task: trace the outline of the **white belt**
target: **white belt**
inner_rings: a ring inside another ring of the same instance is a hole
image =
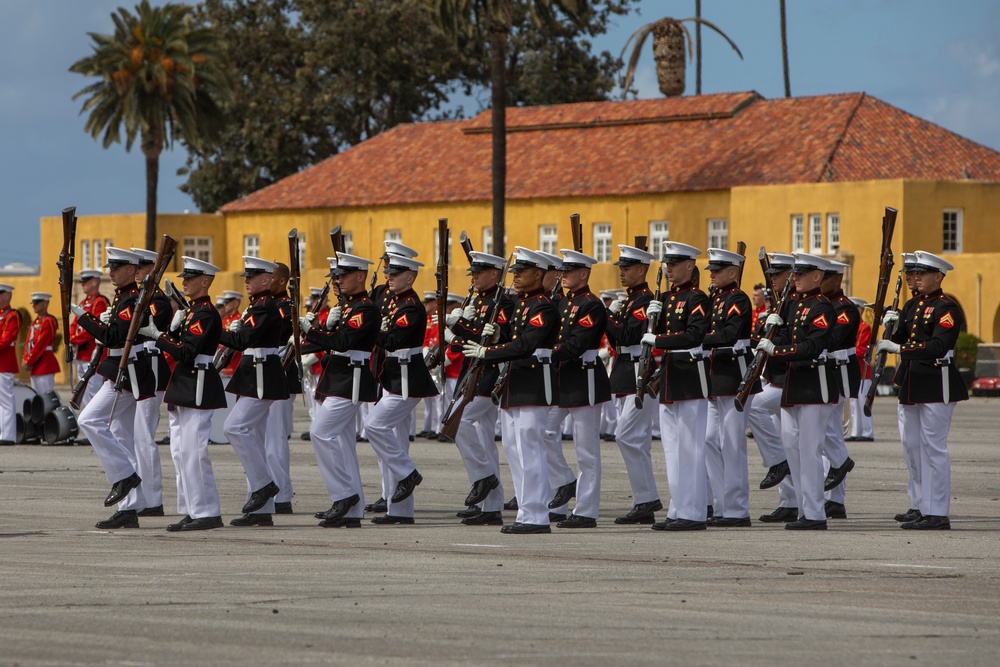
[[[215,359],[213,355],[198,354],[195,358],[194,362],[196,366],[199,365],[211,365]]]
[[[835,350],[830,353],[833,358],[839,361],[848,361],[850,357],[856,355],[856,350],[853,348],[846,348],[848,349]]]
[[[552,349],[548,348],[539,348],[534,351],[534,355],[537,360],[543,363],[548,363],[551,359]]]
[[[687,350],[674,350],[670,351],[670,355],[690,355],[696,359],[700,358],[703,354],[703,349],[701,345]]]
[[[954,350],[949,350],[944,357],[939,358],[935,360],[938,363],[942,363],[949,362],[954,356]]]
[[[642,353],[642,344],[632,345],[633,346],[622,347],[618,350],[620,354],[627,354],[634,358],[639,357]]]
[[[248,348],[243,351],[244,356],[251,356],[258,359],[276,355],[278,354],[280,348],[274,347],[263,347],[259,348]]]
[[[386,355],[398,359],[408,359],[418,355],[422,357],[423,351],[423,347],[416,347],[414,348],[407,348],[396,350],[386,351]]]
[[[352,362],[367,361],[371,355],[371,351],[357,350],[351,350],[343,352],[333,352],[333,356],[345,357],[349,358]]]
[[[731,346],[730,347],[716,348],[716,352],[726,354],[726,353],[735,355],[739,354],[750,347],[750,339],[740,339]]]
[[[598,357],[599,349],[592,349],[584,351],[580,358],[583,363],[593,363]]]
[[[158,349],[155,341],[148,341],[143,344],[143,346],[146,350],[152,353],[159,353]]]
[[[121,357],[123,354],[123,348],[115,348],[113,349],[108,349],[107,351],[109,357]],[[137,353],[134,345],[130,352],[129,359],[135,361]]]

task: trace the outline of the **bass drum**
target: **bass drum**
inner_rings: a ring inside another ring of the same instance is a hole
[[[32,406],[37,393],[32,387],[16,379],[14,385],[14,403],[18,411],[16,417],[17,426],[16,441],[19,445],[28,442],[38,442],[40,435],[36,431],[32,416]]]
[[[210,444],[229,444],[228,439],[224,432],[224,426],[225,422],[236,402],[236,395],[226,392],[227,407],[215,410],[211,422],[211,430],[209,438]]]
[[[43,432],[43,438],[46,444],[50,445],[61,444],[71,444],[78,432],[78,428],[75,414],[68,406],[60,405],[46,415],[44,419]]]

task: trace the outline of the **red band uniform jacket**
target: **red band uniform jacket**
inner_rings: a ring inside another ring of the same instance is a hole
[[[344,298],[341,320],[330,331],[318,326],[313,326],[306,335],[306,340],[317,349],[333,352],[324,356],[323,369],[317,385],[315,400],[321,401],[328,397],[336,397],[351,400],[353,389],[354,363],[361,367],[359,395],[359,402],[374,402],[377,398],[378,386],[371,368],[371,358],[352,361],[349,356],[340,353],[360,352],[370,354],[377,343],[381,319],[378,309],[366,292]]]
[[[116,289],[115,295],[110,308],[110,318],[108,324],[102,324],[99,318],[90,313],[83,313],[77,323],[90,333],[109,350],[123,349],[125,344],[139,294],[138,286],[134,282]],[[132,345],[136,355],[133,365],[137,377],[140,400],[154,396],[156,388],[148,357],[138,354],[141,343],[137,342]],[[113,356],[109,355],[98,365],[97,374],[114,382],[117,378],[119,366],[122,360],[121,356]],[[129,373],[124,371],[123,391],[131,393],[132,389]],[[149,322],[149,312],[143,314],[142,326]]]
[[[53,315],[47,313],[36,317],[30,326],[24,348],[23,363],[26,367],[31,367],[30,376],[38,376],[59,373],[60,367],[52,348],[56,333],[58,329],[58,322]]]
[[[899,403],[906,405],[945,402],[944,385],[948,387],[948,402],[968,400],[967,389],[954,364],[953,351],[964,321],[961,309],[957,303],[939,289],[927,295],[918,295],[907,301],[900,313],[899,326],[891,339],[900,345],[900,363],[892,381],[899,389]]]
[[[749,345],[753,316],[751,300],[734,282],[713,292],[710,329],[704,339],[702,345],[706,352],[711,354],[710,373],[711,397],[735,396],[746,370],[752,359],[753,353]],[[756,381],[751,389],[751,393],[759,393],[761,389],[760,381]]]
[[[223,408],[227,405],[222,379],[212,362],[212,357],[217,349],[222,332],[222,318],[208,296],[196,299],[191,302],[180,327],[174,332],[167,331],[156,340],[156,347],[174,358],[176,363],[164,396],[164,402],[181,407],[208,410]],[[203,393],[201,404],[196,404],[198,370],[204,370]],[[201,362],[196,361],[199,355],[204,355]]]
[[[707,393],[703,393],[698,365],[707,363],[702,354],[692,354],[687,351],[701,346],[710,326],[710,303],[707,295],[689,281],[672,287],[669,292],[660,297],[664,305],[658,323],[655,348],[666,350],[661,360],[662,378],[659,399],[661,403],[667,404],[676,401],[708,398],[711,393],[710,383]],[[707,377],[708,371],[707,365],[705,371]]]
[[[378,332],[377,343],[382,351],[382,358],[379,365],[378,380],[385,391],[402,396],[402,386],[401,359],[391,353],[407,350],[417,350],[413,353],[405,355],[408,366],[408,397],[413,398],[420,398],[438,395],[438,391],[425,364],[422,351],[427,318],[426,310],[414,290],[410,289],[402,293],[391,296],[389,302],[388,329],[384,332]]]
[[[498,284],[490,290],[477,294],[471,303],[475,309],[475,315],[471,320],[461,317],[450,329],[457,339],[449,348],[453,351],[461,352],[461,343],[466,341],[480,343],[484,325],[492,320],[495,309],[499,307],[494,324],[500,335],[493,344],[498,345],[510,342],[512,328],[511,324],[514,310],[514,302]],[[475,395],[480,396],[490,396],[499,376],[499,366],[489,363],[484,368],[477,385]],[[460,386],[472,362],[464,357],[457,380]]]
[[[527,407],[545,407],[558,404],[558,386],[551,358],[544,363],[535,354],[537,350],[552,350],[558,339],[560,321],[557,309],[545,290],[540,288],[520,295],[514,306],[511,321],[511,340],[507,343],[490,347],[486,351],[484,360],[493,363],[509,362],[509,370],[506,382],[501,389],[500,408]],[[544,374],[548,374],[552,393],[551,403],[546,403]]]
[[[16,344],[21,325],[21,318],[19,313],[12,308],[8,307],[0,311],[0,373],[17,373],[19,369],[16,351]]]
[[[594,380],[594,405],[609,401],[611,396],[610,383],[605,366],[597,354],[601,346],[607,322],[607,310],[600,298],[591,292],[588,285],[579,290],[565,295],[560,307],[560,328],[556,344],[552,354],[553,363],[557,363],[558,390],[558,405],[563,408],[573,408],[591,405],[589,398],[589,379],[591,369]]]
[[[787,362],[788,366],[782,397],[782,407],[792,407],[796,405],[835,403],[839,400],[840,378],[834,359],[825,357],[833,338],[833,324],[836,318],[832,304],[817,288],[798,296],[788,324],[789,343],[776,346],[773,358]],[[824,402],[821,384],[825,377],[826,399]]]
[[[606,325],[606,333],[609,343],[616,351],[610,376],[611,392],[617,396],[632,395],[636,394],[636,364],[641,355],[641,338],[647,332],[648,322],[646,307],[653,298],[653,294],[646,283],[627,289],[626,302],[618,313],[608,313]]]
[[[861,380],[861,367],[855,351],[861,319],[861,315],[856,305],[844,294],[841,289],[827,296],[834,308],[835,315],[832,338],[829,349],[837,355],[835,372],[839,374],[842,394],[845,398],[858,398]],[[844,384],[844,369],[846,369],[847,385]],[[848,358],[842,358],[846,353]]]
[[[250,304],[241,317],[242,328],[234,332],[224,330],[220,337],[221,344],[242,351],[252,348],[278,348],[286,342],[287,337],[282,338],[282,324],[279,311],[274,299],[267,291],[250,297]],[[263,400],[283,400],[289,397],[287,380],[279,355],[275,352],[267,355],[263,362]],[[237,368],[226,387],[226,392],[258,399],[256,368],[258,363],[253,354],[244,353]]]
[[[74,318],[71,323],[70,344],[76,345],[75,360],[83,362],[89,362],[96,346],[96,338],[79,325],[79,318]],[[88,295],[78,303],[86,311],[98,317],[111,306],[107,298],[99,293],[92,295]]]

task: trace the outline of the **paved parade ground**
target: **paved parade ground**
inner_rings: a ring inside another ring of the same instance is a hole
[[[997,399],[974,399],[958,406],[950,435],[953,495],[950,533],[901,531],[891,515],[906,510],[905,475],[892,398],[876,402],[876,443],[848,443],[857,467],[848,477],[847,520],[831,521],[828,532],[792,532],[756,519],[776,505],[776,492],[755,490],[765,471],[750,440],[752,528],[670,534],[612,522],[632,506],[624,465],[615,443],[603,443],[602,514],[595,530],[554,529],[551,535],[501,535],[498,527],[462,527],[455,515],[470,486],[454,445],[417,439],[410,450],[425,481],[416,491],[416,526],[376,526],[366,522],[361,530],[319,528],[311,513],[330,507],[309,443],[298,438],[308,416],[299,401],[291,446],[295,515],[276,515],[274,528],[226,528],[189,534],[164,532],[176,517],[142,518],[138,530],[98,531],[92,525],[114,511],[101,506],[109,485],[90,447],[18,446],[0,448],[0,665],[473,665],[792,664],[829,665],[996,665],[1000,648],[1000,423]],[[245,477],[230,445],[210,447],[227,524],[244,502]],[[368,503],[377,498],[378,470],[370,445],[358,443]],[[175,499],[169,448],[161,445],[168,515]],[[656,441],[653,454],[662,498],[667,500],[662,450]],[[514,494],[504,467],[507,497]],[[564,443],[571,465],[572,443]]]

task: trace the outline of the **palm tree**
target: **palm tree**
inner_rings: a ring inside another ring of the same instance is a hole
[[[622,51],[622,58],[629,47],[629,44],[635,41],[628,63],[623,88],[626,92],[632,82],[641,51],[647,37],[653,34],[653,48],[660,91],[667,96],[679,96],[684,92],[686,59],[685,54],[685,37],[687,42],[687,51],[690,56],[692,37],[684,22],[694,22],[697,26],[703,24],[723,36],[742,60],[742,54],[736,44],[714,24],[709,21],[699,17],[676,19],[666,17],[654,22],[643,25],[629,37]],[[700,72],[698,90],[700,94]]]
[[[785,0],[780,0],[779,4],[781,41],[783,66],[783,72],[785,95],[787,97],[791,97],[789,70],[787,35],[786,8]]]
[[[125,147],[129,152],[138,135],[146,167],[146,248],[156,248],[156,216],[159,155],[177,139],[196,149],[203,138],[214,136],[223,128],[224,116],[219,106],[230,98],[232,86],[226,61],[225,44],[212,28],[194,24],[189,6],[171,3],[152,8],[147,0],[142,0],[132,14],[122,7],[111,15],[116,28],[113,36],[91,33],[93,54],[72,64],[69,71],[101,79],[74,94],[74,99],[86,96],[80,114],[90,112],[84,128],[96,140],[103,133],[103,148],[120,141],[124,125]]]

